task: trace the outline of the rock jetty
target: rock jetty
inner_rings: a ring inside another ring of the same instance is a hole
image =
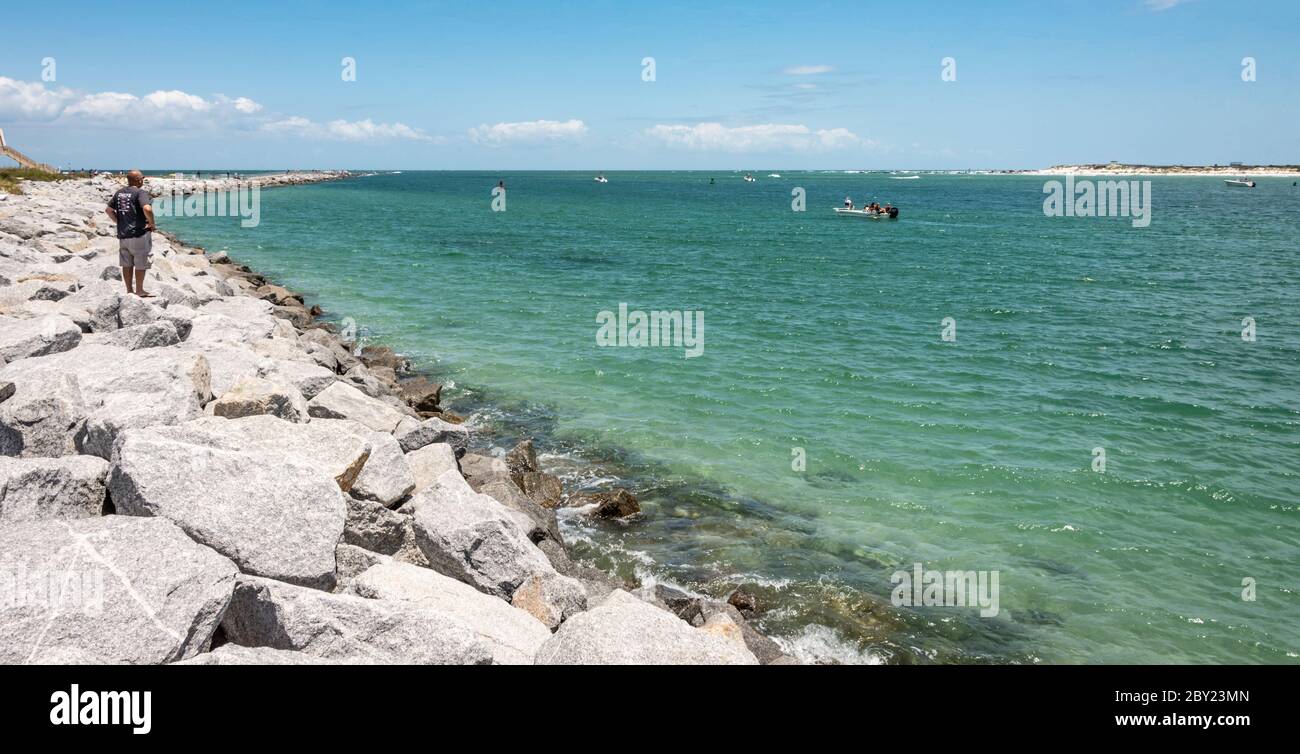
[[[570,559],[553,509],[566,503],[603,518],[639,515],[635,497],[625,490],[573,496],[539,466],[531,441],[500,458],[480,452],[461,418],[442,407],[440,389],[388,348],[350,343],[292,292],[221,254],[208,255],[160,231],[146,285],[154,299],[129,295],[120,280],[116,237],[103,210],[119,179],[102,177],[23,185],[22,194],[0,196],[0,663],[256,664],[415,663],[440,664],[767,664],[791,662],[726,602],[636,589]],[[221,181],[149,180],[153,192],[222,189]],[[342,172],[256,176],[266,186],[343,178]]]

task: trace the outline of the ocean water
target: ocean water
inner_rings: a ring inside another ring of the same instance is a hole
[[[472,419],[490,449],[534,435],[572,488],[628,485],[645,510],[631,522],[596,523],[565,514],[566,534],[580,559],[642,580],[720,596],[743,584],[762,602],[760,626],[805,660],[849,662],[1182,663],[1296,663],[1300,655],[1300,190],[1288,179],[1261,179],[1256,190],[1231,189],[1215,178],[1154,178],[1150,227],[1134,228],[1128,218],[1052,218],[1042,212],[1044,177],[927,174],[908,182],[884,173],[758,171],[756,183],[722,172],[608,172],[609,184],[595,184],[590,173],[403,172],[262,192],[261,225],[247,230],[229,218],[173,218],[160,224],[211,250],[221,250],[305,294],[335,317],[354,317],[363,338],[391,344],[448,384],[447,403]],[[892,574],[920,563],[927,569],[997,572],[999,613],[987,618],[971,607],[912,607],[891,605]],[[597,316],[622,304],[633,310],[704,312],[703,352],[687,359],[684,347],[599,347]],[[830,211],[847,196],[902,206],[896,222],[840,218]],[[490,191],[500,178],[508,182],[506,212],[492,212]],[[806,191],[807,212],[791,211],[794,188]],[[1256,341],[1241,338],[1246,316],[1256,321]],[[940,337],[949,316],[957,323],[955,341]],[[1094,470],[1095,448],[1105,451],[1105,472]],[[1245,579],[1254,580],[1254,600],[1242,599]]]

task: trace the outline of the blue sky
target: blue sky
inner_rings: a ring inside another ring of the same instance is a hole
[[[127,3],[107,12],[104,2],[23,3],[6,10],[5,44],[0,50],[0,123],[12,146],[63,167],[521,169],[1007,168],[1112,160],[1153,163],[1300,162],[1300,4],[1290,0],[1103,0],[1096,2],[628,2],[228,2]],[[356,81],[342,81],[343,57],[356,59]],[[1242,58],[1256,60],[1256,81],[1242,81]],[[956,60],[956,81],[942,81],[942,59]],[[645,57],[655,59],[655,81],[641,80]]]

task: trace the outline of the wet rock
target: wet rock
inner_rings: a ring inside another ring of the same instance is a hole
[[[265,284],[254,290],[253,297],[269,302],[274,305],[283,307],[304,304],[303,299],[301,295],[292,292],[282,286],[271,284]]]
[[[588,493],[579,493],[570,497],[567,506],[584,508],[591,506],[589,514],[598,518],[623,518],[639,513],[641,509],[637,500],[630,492],[623,488],[618,488],[610,492]]]
[[[563,487],[561,481],[555,476],[541,472],[525,472],[520,475],[521,487],[528,498],[539,505],[549,509],[560,507],[563,496]]]
[[[523,488],[523,474],[531,472],[540,472],[536,451],[532,439],[527,439],[519,443],[506,454],[505,461],[509,475],[518,487]]]
[[[727,597],[727,603],[731,605],[738,610],[741,615],[748,619],[752,618],[758,611],[758,607],[757,598],[751,593],[743,589],[736,589]]]
[[[396,373],[405,371],[408,365],[408,360],[397,354],[388,346],[364,346],[359,355],[361,362],[372,369],[379,367],[385,367]]]
[[[442,386],[436,383],[432,383],[422,376],[401,382],[399,386],[400,395],[410,407],[420,412],[435,412],[439,410],[440,395]]]

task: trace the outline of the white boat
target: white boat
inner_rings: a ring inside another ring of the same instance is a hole
[[[767,175],[769,176],[767,177],[774,178],[781,178],[781,175],[777,173],[772,173]]]
[[[897,219],[897,215],[892,215],[881,212],[872,212],[865,210],[842,208],[834,208],[835,213],[840,216],[851,217],[856,217],[864,219],[880,220],[885,219]]]
[[[756,180],[752,175],[748,174],[746,174],[743,179],[747,182],[755,182]]]
[[[601,183],[608,183],[608,179],[603,175],[599,175],[594,178],[594,182]]]
[[[890,176],[896,180],[915,180],[920,179],[921,176],[917,175],[912,175],[910,176]]]
[[[1225,184],[1229,186],[1254,188],[1256,185],[1255,181],[1247,179],[1235,180],[1229,179],[1225,179]]]

